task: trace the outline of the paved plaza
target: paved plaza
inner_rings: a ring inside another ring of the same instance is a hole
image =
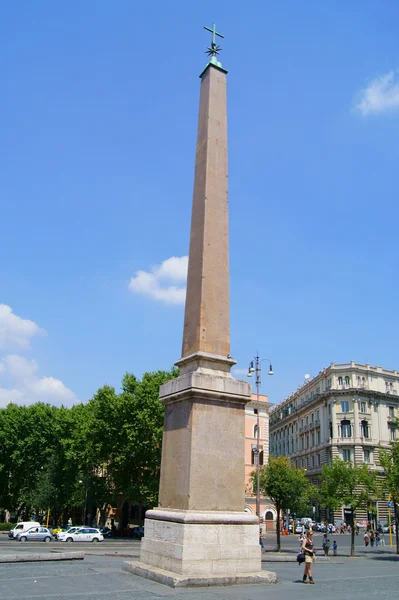
[[[138,555],[140,543],[124,542],[110,542],[94,547],[82,544],[69,544],[68,550],[86,550],[84,562],[0,564],[0,599],[5,600],[33,599],[62,600],[90,600],[94,599],[125,600],[156,600],[162,598],[182,598],[204,600],[226,600],[230,599],[245,600],[260,600],[266,597],[274,600],[303,599],[313,597],[318,599],[322,596],[324,600],[359,600],[376,596],[394,598],[399,588],[399,559],[389,547],[365,551],[359,535],[358,557],[352,559],[345,556],[349,550],[349,536],[336,536],[343,555],[331,558],[328,562],[321,560],[314,565],[315,586],[303,585],[301,579],[303,568],[294,562],[268,562],[268,552],[263,554],[262,568],[277,572],[279,584],[263,586],[243,586],[220,588],[179,589],[175,590],[129,574],[122,572],[123,555]],[[32,544],[18,545],[3,539],[0,544],[0,556],[10,553],[65,551],[67,545],[53,544]],[[296,536],[283,540],[283,548],[292,555],[299,545]],[[274,537],[267,535],[266,548],[272,550]],[[315,546],[320,547],[321,537]]]

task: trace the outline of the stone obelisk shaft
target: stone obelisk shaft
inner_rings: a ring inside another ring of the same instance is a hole
[[[201,352],[227,357],[230,353],[229,304],[228,210],[227,120],[226,103],[226,72],[209,64],[201,78],[200,105],[198,127],[189,258],[187,288],[182,351],[182,358]]]

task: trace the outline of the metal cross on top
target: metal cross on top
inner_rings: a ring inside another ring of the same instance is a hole
[[[221,48],[217,45],[216,40],[216,36],[218,36],[222,38],[224,38],[224,36],[216,31],[216,26],[214,22],[213,25],[212,29],[206,26],[204,26],[204,28],[212,33],[212,40],[211,45],[207,50],[207,54],[210,56],[215,57],[220,52]]]

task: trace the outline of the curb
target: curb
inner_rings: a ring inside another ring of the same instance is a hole
[[[276,553],[269,553],[265,552],[267,553],[262,553],[261,561],[266,563],[273,562],[292,562],[296,563],[297,559],[296,555],[292,554]],[[317,557],[317,562],[329,562],[331,558],[323,556],[324,557]]]
[[[82,560],[84,559],[84,552],[68,552],[64,553],[59,553],[55,554],[51,553],[47,554],[37,554],[11,555],[4,555],[0,556],[0,564],[5,563],[37,562],[63,561]]]

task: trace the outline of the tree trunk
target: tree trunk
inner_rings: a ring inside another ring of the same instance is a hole
[[[277,552],[281,552],[281,541],[280,522],[280,505],[276,503],[276,510],[277,514],[276,523],[277,546]]]
[[[355,529],[354,525],[356,521],[356,516],[354,511],[352,509],[352,518],[351,537],[351,557],[354,557],[355,555]]]

